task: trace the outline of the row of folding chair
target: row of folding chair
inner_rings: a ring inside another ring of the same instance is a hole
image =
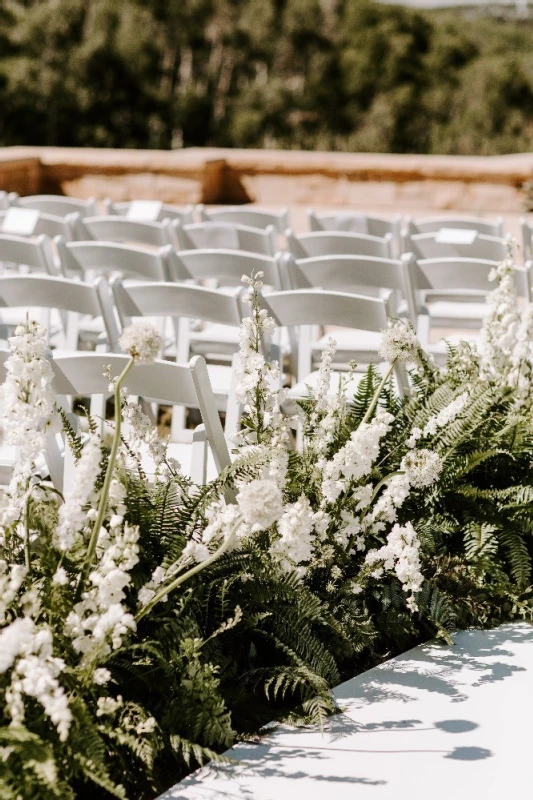
[[[490,221],[473,217],[437,217],[415,220],[399,216],[389,219],[352,212],[341,212],[318,214],[311,210],[308,214],[311,233],[331,236],[295,236],[290,227],[288,211],[284,208],[277,212],[253,207],[241,206],[207,210],[202,204],[196,207],[198,222],[194,221],[194,207],[181,209],[154,201],[135,201],[124,203],[103,202],[104,215],[98,213],[96,201],[44,195],[24,198],[3,193],[0,208],[30,209],[40,214],[34,228],[34,234],[61,235],[67,240],[92,239],[110,241],[131,241],[159,247],[169,243],[180,249],[203,247],[242,249],[272,255],[281,247],[279,234],[284,234],[291,252],[298,257],[339,253],[391,257],[404,252],[413,252],[420,257],[444,256],[449,255],[497,259],[507,248],[502,219]],[[524,220],[522,224],[524,253],[528,259],[531,252],[531,226]],[[4,224],[6,210],[0,216],[0,223]],[[348,234],[337,239],[334,234]]]

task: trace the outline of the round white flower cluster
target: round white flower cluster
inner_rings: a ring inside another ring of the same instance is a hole
[[[407,446],[411,448],[415,447],[419,439],[436,435],[439,429],[446,427],[458,417],[466,407],[470,398],[469,392],[465,391],[459,395],[443,409],[435,415],[430,417],[423,429],[416,427],[413,428],[409,437],[406,442]]]
[[[31,618],[16,619],[0,632],[0,674],[12,668],[11,682],[6,692],[6,709],[15,725],[23,724],[25,714],[23,696],[34,698],[42,705],[44,712],[56,727],[61,742],[67,739],[73,715],[69,709],[67,695],[57,679],[65,667],[64,661],[53,656],[53,641],[51,632],[48,628],[36,626]]]
[[[417,362],[420,349],[420,344],[413,327],[401,321],[397,321],[390,324],[389,327],[382,332],[382,341],[379,353],[382,358],[391,364],[398,362]]]
[[[99,474],[102,455],[100,437],[93,433],[84,446],[80,458],[75,466],[75,479],[70,482],[70,488],[65,497],[65,502],[60,506],[58,524],[54,533],[55,542],[58,548],[65,552],[71,549],[80,537],[80,533],[91,523],[87,515],[87,504],[94,499],[94,487]]]
[[[277,526],[279,537],[272,545],[270,551],[279,561],[281,568],[285,571],[297,570],[301,575],[305,571],[301,563],[311,561],[314,551],[314,539],[313,534],[315,522],[315,515],[308,499],[303,494],[297,502],[287,505],[281,517],[278,521]]]
[[[156,359],[163,346],[163,339],[160,333],[155,326],[148,322],[137,322],[125,328],[120,337],[119,343],[123,351],[127,353],[138,362],[148,363]]]
[[[283,513],[283,498],[278,484],[271,480],[257,479],[241,486],[237,495],[237,504],[245,522],[252,527],[253,531],[265,530],[278,521]]]
[[[387,538],[387,542],[381,549],[368,551],[365,562],[369,567],[377,565],[372,573],[373,578],[380,578],[384,570],[390,571],[394,570],[402,585],[403,590],[410,595],[407,601],[408,606],[412,612],[418,609],[413,595],[420,591],[423,580],[423,576],[420,571],[420,558],[419,553],[420,543],[417,533],[410,522],[403,525],[395,524]]]
[[[442,470],[443,464],[442,460],[436,452],[426,449],[416,449],[407,453],[402,460],[400,469],[405,472],[411,486],[416,488],[420,488],[429,486],[437,481]]]
[[[371,423],[363,423],[354,431],[346,444],[324,466],[323,473],[322,492],[326,501],[335,502],[343,491],[345,491],[352,480],[358,480],[370,472],[374,463],[379,455],[381,439],[389,432],[394,417],[390,414],[379,409]]]

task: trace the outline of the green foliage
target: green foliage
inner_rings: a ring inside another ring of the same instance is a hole
[[[3,109],[0,144],[166,148],[198,146],[262,147],[358,151],[487,154],[530,150],[533,109],[533,76],[530,54],[533,38],[532,20],[516,20],[511,11],[496,18],[482,10],[418,11],[368,0],[238,0],[121,0],[93,0],[13,0],[0,8],[0,98]]]

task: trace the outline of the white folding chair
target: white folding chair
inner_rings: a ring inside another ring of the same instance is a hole
[[[282,208],[277,212],[248,205],[234,206],[212,209],[208,209],[202,204],[197,206],[199,214],[201,220],[205,222],[215,222],[252,227],[258,229],[265,229],[272,225],[277,233],[283,234],[289,226],[289,213],[287,208]]]
[[[93,285],[61,277],[37,275],[16,275],[12,276],[0,276],[0,317],[2,328],[12,327],[13,323],[5,320],[5,310],[11,315],[14,310],[43,309],[59,312],[53,320],[50,316],[46,325],[56,347],[77,351],[79,338],[87,324],[87,319],[102,318],[106,336],[98,339],[99,346],[117,350],[119,334],[113,311],[112,300],[108,285],[104,278],[99,278]]]
[[[110,278],[114,273],[130,277],[154,281],[162,281],[167,279],[170,272],[176,277],[183,280],[190,279],[190,276],[182,271],[178,262],[174,263],[174,253],[171,245],[155,250],[137,245],[129,245],[118,243],[88,241],[78,242],[66,242],[60,238],[55,240],[62,269],[65,275],[91,279],[99,274]]]
[[[402,235],[403,251],[407,253],[412,253],[418,259],[449,258],[471,258],[501,262],[509,253],[509,240],[479,234],[475,231],[448,228],[444,228],[436,233],[428,233],[411,235],[404,231]]]
[[[78,239],[125,243],[132,243],[159,248],[178,244],[169,220],[165,220],[161,222],[129,220],[123,216],[110,216],[103,216],[87,217],[80,221]]]
[[[381,342],[381,332],[387,327],[389,316],[386,303],[383,299],[367,297],[348,293],[310,290],[295,290],[273,293],[263,296],[263,304],[277,324],[288,329],[291,346],[291,371],[296,381],[288,394],[295,399],[307,396],[310,388],[316,387],[318,372],[315,368],[320,359],[322,347],[312,339],[312,328],[316,326],[356,329],[359,335],[354,347],[352,341],[348,350],[342,350],[342,342],[337,341],[337,330],[329,332],[339,345],[338,355],[342,353],[346,370],[352,360],[368,363],[380,361],[377,355]],[[407,376],[403,365],[398,365],[395,371],[398,389],[402,394],[408,390]],[[347,388],[352,394],[361,376],[355,376]],[[338,373],[332,381],[331,393],[336,393],[339,377]]]
[[[121,202],[114,202],[109,199],[103,201],[106,215],[116,215],[122,217],[127,217],[130,215],[138,221],[154,221],[161,222],[167,219],[172,220],[176,220],[186,224],[194,222],[194,210],[192,205],[181,208],[156,201],[144,200]]]
[[[192,224],[182,224],[178,222],[173,222],[178,239],[180,250],[205,249],[221,249],[240,250],[268,256],[274,256],[277,250],[276,233],[273,226],[269,226],[264,230],[242,225],[214,222],[204,222]]]
[[[172,263],[177,265],[178,269],[175,274],[171,269],[170,280],[180,280],[180,275],[187,274],[197,283],[203,283],[210,287],[227,287],[231,288],[242,287],[242,276],[262,272],[263,276],[262,280],[265,287],[282,288],[278,263],[275,258],[236,250],[197,250],[175,252]],[[193,352],[209,357],[216,355],[220,360],[228,361],[239,348],[239,328],[213,323],[199,330],[195,328],[190,331],[190,339]]]
[[[488,293],[495,288],[495,283],[489,280],[489,273],[498,266],[498,262],[479,259],[455,258],[415,260],[409,260],[409,271],[418,306],[418,331],[422,344],[441,363],[445,358],[445,346],[441,344],[430,344],[431,330],[437,328],[447,330],[446,338],[453,342],[461,337],[476,341],[476,333],[465,337],[464,333],[454,334],[452,330],[479,329],[486,314],[485,300]],[[515,266],[513,270],[515,285],[518,296],[528,300],[530,296],[530,272],[527,268]]]
[[[204,483],[231,463],[229,453],[204,359],[197,355],[187,364],[180,364],[163,361],[134,365],[127,377],[127,385],[131,395],[141,396],[162,405],[181,406],[199,409],[203,425],[194,431],[182,431],[183,441],[170,441],[169,455],[179,461],[184,471],[197,483]],[[109,381],[105,374],[109,366],[112,375],[117,376],[122,372],[129,358],[125,355],[91,353],[79,353],[72,355],[54,357],[52,363],[55,376],[54,384],[58,395],[85,397],[101,396],[109,393]],[[153,466],[147,458],[144,465],[146,471],[149,475]]]
[[[410,217],[406,217],[404,221],[404,227],[409,234],[437,233],[442,229],[474,230],[483,235],[498,238],[504,238],[505,235],[503,218],[497,218],[493,221],[478,217],[460,216],[443,216],[439,217],[431,217],[415,220]]]
[[[71,241],[77,238],[78,224],[80,219],[79,214],[75,212],[63,217],[41,212],[38,212],[38,216],[35,222],[34,228],[26,236],[38,236],[44,235],[51,239],[61,235],[66,241]],[[9,221],[8,209],[0,212],[0,231],[9,235],[16,232],[10,230]],[[26,234],[17,233],[15,235],[26,235]]]
[[[408,263],[413,256],[405,255],[399,260],[386,259],[369,256],[335,255],[301,259],[295,259],[291,254],[283,254],[278,258],[284,289],[320,289],[383,297],[389,300],[390,312],[394,307],[398,314],[406,315],[412,325],[416,326],[416,303],[411,284]]]
[[[393,239],[392,234],[387,233],[383,238],[369,235],[343,232],[321,231],[298,236],[288,229],[286,236],[290,252],[298,259],[332,255],[350,255],[371,256],[389,259],[393,257],[392,247]]]
[[[173,283],[157,283],[115,280],[112,284],[112,291],[121,324],[125,328],[134,318],[141,317],[171,319],[174,333],[174,349],[168,354],[180,362],[189,361],[191,349],[190,319],[215,324],[219,327],[239,328],[242,318],[242,303],[240,299],[241,290],[236,291],[231,295],[226,293],[197,286]],[[234,392],[234,373],[232,367],[218,364],[209,364],[207,368],[219,410],[226,413],[227,428],[233,431],[236,424],[237,414]],[[173,417],[173,426],[183,427],[183,417],[176,413]],[[216,341],[213,346],[216,356]]]
[[[60,265],[53,252],[50,239],[45,235],[41,235],[33,239],[7,234],[0,234],[0,264],[3,272],[15,269],[19,271],[35,271],[55,275],[60,274]]]
[[[87,200],[83,200],[57,195],[37,195],[21,197],[15,193],[9,195],[10,205],[33,209],[56,216],[64,217],[73,213],[77,213],[82,217],[89,216],[93,216],[97,213],[96,206],[96,201],[92,198]]]
[[[0,192],[0,210],[5,210],[9,208],[10,202],[8,193],[2,190]]]

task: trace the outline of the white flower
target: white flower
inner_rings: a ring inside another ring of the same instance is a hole
[[[404,457],[399,468],[405,472],[411,485],[417,488],[426,487],[434,483],[438,478],[442,470],[443,463],[441,458],[436,452],[426,449],[418,449],[407,453]]]
[[[104,685],[110,681],[111,677],[111,673],[108,669],[104,668],[96,668],[93,674],[93,682],[97,685]]]
[[[123,699],[121,695],[118,695],[116,699],[109,697],[102,697],[98,698],[96,716],[98,717],[112,715],[123,705]]]
[[[209,558],[210,554],[208,547],[202,542],[198,542],[191,539],[187,543],[182,553],[183,557],[190,559],[198,563],[201,563],[205,561]],[[139,600],[140,598],[140,592],[139,594]],[[155,591],[153,595],[155,595]]]
[[[156,726],[156,721],[154,717],[150,716],[145,720],[137,724],[135,730],[138,735],[142,735],[144,734],[151,733],[155,730]]]
[[[65,502],[60,506],[58,524],[54,534],[54,538],[58,548],[64,552],[70,550],[80,537],[80,534],[90,521],[86,506],[93,497],[95,484],[99,474],[102,455],[100,437],[93,433],[86,444],[75,467],[75,479],[71,481],[69,491],[65,497]]]
[[[358,480],[369,473],[380,452],[381,440],[389,431],[394,417],[385,411],[379,410],[371,423],[361,423],[351,436],[347,443],[324,465],[322,489],[325,501],[335,502],[342,492],[346,490],[350,481]]]
[[[263,530],[269,528],[273,523],[278,521],[283,513],[283,498],[279,487],[273,480],[265,480],[257,479],[240,487],[237,497],[237,503],[243,518],[246,523],[252,526],[254,530]]]
[[[392,364],[397,361],[404,362],[413,362],[417,361],[420,348],[420,344],[415,332],[411,326],[397,320],[382,332],[382,341],[379,353],[382,358]]]
[[[412,612],[417,609],[414,594],[420,591],[423,580],[423,576],[420,571],[420,562],[419,551],[420,543],[416,532],[411,523],[403,525],[396,524],[388,535],[386,544],[378,550],[368,551],[365,561],[368,566],[379,565],[371,574],[377,578],[381,577],[382,570],[394,570],[402,585],[403,590],[411,595],[408,599],[408,606]]]
[[[57,679],[66,666],[62,659],[54,657],[52,633],[48,628],[35,626],[34,621],[27,617],[23,619],[17,619],[0,633],[0,674],[13,667],[10,685],[5,692],[6,709],[15,725],[23,724],[25,710],[23,696],[33,697],[43,708],[44,712],[55,726],[61,742],[67,739],[72,719],[67,696]]]
[[[138,362],[150,362],[156,359],[163,345],[163,339],[157,328],[150,323],[146,322],[137,322],[125,328],[119,340],[119,344],[124,351],[128,353]]]
[[[283,569],[287,571],[299,566],[304,562],[310,561],[314,551],[314,543],[312,535],[314,529],[315,517],[308,499],[303,494],[296,503],[287,505],[277,525],[280,538],[275,541],[271,548],[271,553],[278,558]]]
[[[21,565],[13,565],[9,566],[5,560],[0,559],[0,624],[5,621],[7,611],[17,596],[26,576],[27,572],[26,568]],[[0,653],[0,664],[1,662],[1,651]]]
[[[63,567],[58,567],[53,577],[52,581],[54,584],[62,586],[68,584],[68,575],[66,571]]]

